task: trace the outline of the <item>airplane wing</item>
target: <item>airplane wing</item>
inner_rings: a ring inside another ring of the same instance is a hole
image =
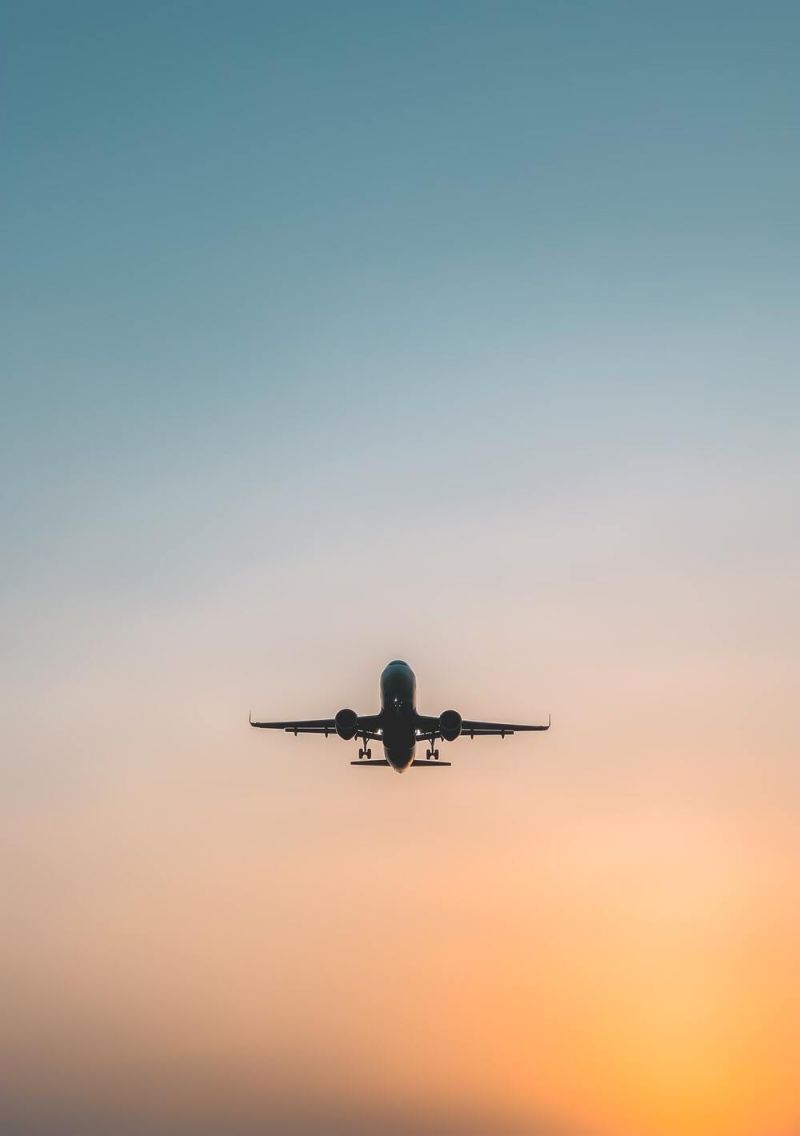
[[[502,736],[511,735],[517,732],[544,731],[549,730],[552,719],[548,718],[548,724],[513,724],[478,721],[463,719],[461,732],[462,736],[468,735],[472,738],[479,736]]]
[[[336,735],[335,718],[323,719],[269,722],[253,721],[251,716],[248,723],[253,727],[258,728],[282,730],[295,735],[302,734],[321,734],[327,737],[330,733]],[[380,736],[374,728],[378,715],[359,716],[359,729],[356,736],[362,739],[366,735],[369,740],[374,740]]]
[[[547,724],[523,724],[503,723],[462,719],[461,736],[468,736],[472,738],[484,736],[497,736],[504,737],[518,732],[545,731],[550,728],[551,722],[550,717]],[[432,733],[437,740],[443,738],[439,728],[439,717],[419,715],[418,735],[421,740],[426,738],[430,740]]]

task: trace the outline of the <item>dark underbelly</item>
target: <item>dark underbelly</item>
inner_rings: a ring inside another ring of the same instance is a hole
[[[415,732],[413,719],[409,716],[402,715],[393,720],[390,716],[384,721],[382,741],[386,758],[397,767],[406,767],[413,759],[415,744]]]

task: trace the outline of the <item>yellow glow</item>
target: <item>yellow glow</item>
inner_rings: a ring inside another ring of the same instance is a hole
[[[222,688],[199,667],[163,696],[146,654],[133,658],[131,678],[152,710],[121,733],[116,724],[129,695],[101,677],[66,692],[60,714],[92,723],[94,754],[114,753],[113,770],[98,759],[78,783],[6,809],[14,866],[4,883],[14,913],[3,947],[10,982],[0,1046],[14,1088],[114,1101],[163,1081],[163,1108],[219,1115],[225,1101],[270,1117],[280,1093],[397,1110],[409,1105],[485,1112],[547,1131],[542,1116],[603,1136],[783,1136],[797,1120],[795,1053],[800,1052],[800,877],[794,756],[775,726],[765,731],[769,749],[752,756],[752,733],[737,721],[722,729],[722,706],[749,676],[733,671],[673,720],[661,705],[663,728],[653,736],[653,708],[680,685],[662,659],[644,677],[633,664],[614,672],[575,671],[569,642],[554,659],[550,689],[573,687],[554,710],[555,730],[545,738],[453,744],[454,769],[425,777],[364,775],[346,765],[349,749],[337,740],[269,738],[246,731],[246,711],[235,717],[241,675]],[[486,688],[476,712],[526,710],[527,678],[515,688]],[[190,714],[204,688],[216,691],[195,725]],[[297,674],[269,699],[288,708]],[[617,721],[618,688],[632,695],[624,722]],[[423,707],[451,697],[427,683]]]

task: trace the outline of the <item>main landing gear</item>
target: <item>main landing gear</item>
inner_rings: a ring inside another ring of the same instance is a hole
[[[432,735],[430,742],[431,747],[426,752],[426,759],[429,760],[433,758],[438,761],[439,757],[439,750],[435,746],[435,739]]]
[[[359,748],[358,755],[359,760],[365,758],[368,760],[372,757],[371,750],[368,746],[368,740],[366,734],[363,739],[363,748]]]

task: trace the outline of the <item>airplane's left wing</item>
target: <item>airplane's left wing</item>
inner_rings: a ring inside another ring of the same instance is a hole
[[[327,737],[331,734],[336,735],[336,724],[334,718],[309,720],[268,722],[254,721],[250,717],[249,722],[252,727],[258,728],[282,730],[295,735],[302,734],[321,734]],[[374,730],[378,715],[359,716],[357,737],[373,740],[381,736]]]
[[[251,717],[249,721],[252,727],[259,728],[282,730],[295,734],[304,733],[322,734],[326,735],[336,732],[334,718],[326,719],[272,722],[253,721]]]

